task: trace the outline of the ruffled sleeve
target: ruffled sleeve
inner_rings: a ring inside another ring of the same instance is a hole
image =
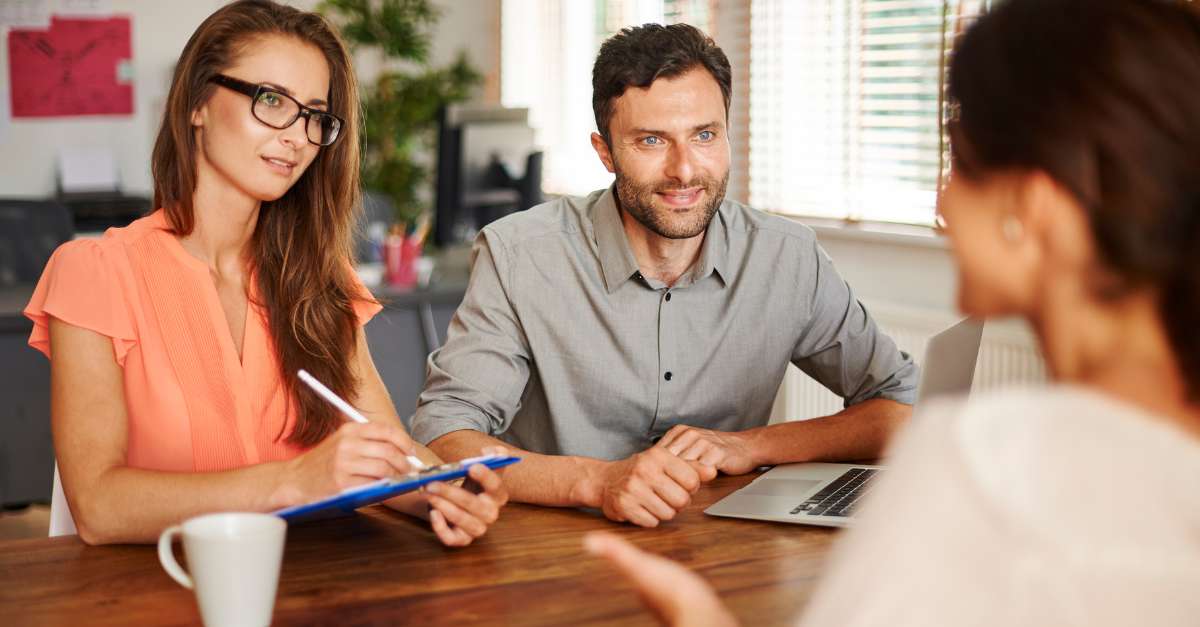
[[[112,339],[116,362],[123,367],[126,355],[136,343],[135,325],[128,297],[124,294],[113,260],[107,258],[105,251],[98,240],[79,240],[65,243],[56,250],[48,262],[29,302],[23,312],[34,324],[28,344],[52,359],[49,330],[49,319],[53,317],[69,324],[95,332]]]
[[[382,310],[382,306],[368,288],[362,281],[352,265],[348,265],[352,283],[353,305],[359,326],[364,326],[377,314]]]

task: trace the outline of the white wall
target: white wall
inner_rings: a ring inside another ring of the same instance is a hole
[[[114,14],[132,16],[134,83],[134,115],[124,116],[90,116],[73,118],[15,119],[0,140],[0,196],[42,197],[54,194],[56,174],[54,160],[60,147],[92,147],[111,146],[115,152],[123,188],[128,193],[149,195],[152,191],[149,163],[172,70],[184,44],[202,20],[225,3],[221,0],[112,0]],[[460,49],[466,49],[472,62],[487,77],[483,92],[484,99],[498,100],[499,0],[466,1],[437,0],[444,13],[433,38],[432,60],[439,65],[451,61]],[[0,84],[9,87],[6,28],[0,34]],[[305,9],[317,5],[317,0],[295,0],[289,3]]]
[[[901,308],[913,313],[925,312],[935,319],[947,319],[962,316],[957,307],[957,290],[958,276],[954,260],[946,241],[914,227],[909,234],[904,234],[905,227],[885,227],[885,232],[814,224],[820,243],[832,258],[838,271],[868,308],[872,305],[891,308]],[[988,320],[984,338],[993,337],[1011,343],[1035,345],[1036,341],[1027,323],[1014,318]]]
[[[913,235],[881,234],[856,230],[850,227],[817,227],[819,241],[834,261],[839,272],[865,303],[887,303],[909,308],[951,313],[956,311],[956,290],[957,276],[952,257],[944,241],[925,235]]]

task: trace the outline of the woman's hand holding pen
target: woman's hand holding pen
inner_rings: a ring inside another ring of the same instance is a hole
[[[416,446],[407,433],[398,426],[370,422],[355,408],[304,370],[298,370],[297,378],[352,420],[315,448],[294,461],[316,476],[301,477],[301,485],[322,485],[322,477],[332,480],[337,489],[314,495],[318,498],[373,480],[406,473],[419,468],[420,461],[415,455]],[[468,478],[463,487],[437,482],[426,485],[420,493],[398,496],[386,502],[390,507],[429,521],[439,540],[448,546],[466,546],[485,533],[508,500],[507,491],[497,472],[481,464],[468,467]],[[483,449],[484,454],[506,455],[504,447],[490,447]],[[305,497],[301,502],[313,500]]]
[[[416,452],[416,444],[401,427],[375,422],[364,423],[348,422],[312,449],[286,463],[281,483],[280,496],[272,506],[284,507],[312,501],[332,495],[351,487],[383,478],[407,474],[415,469],[407,458]]]

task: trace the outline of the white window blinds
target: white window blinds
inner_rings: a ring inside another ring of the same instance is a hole
[[[749,175],[751,204],[759,208],[797,215],[932,225],[937,192],[946,158],[941,125],[946,54],[955,35],[980,10],[981,0],[752,0],[751,22]]]

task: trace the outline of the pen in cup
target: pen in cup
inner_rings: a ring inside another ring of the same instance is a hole
[[[333,405],[353,421],[360,423],[369,423],[368,419],[347,402],[303,369],[297,371],[298,378],[324,399]],[[408,462],[417,470],[423,469],[427,466],[414,455],[406,455]]]

